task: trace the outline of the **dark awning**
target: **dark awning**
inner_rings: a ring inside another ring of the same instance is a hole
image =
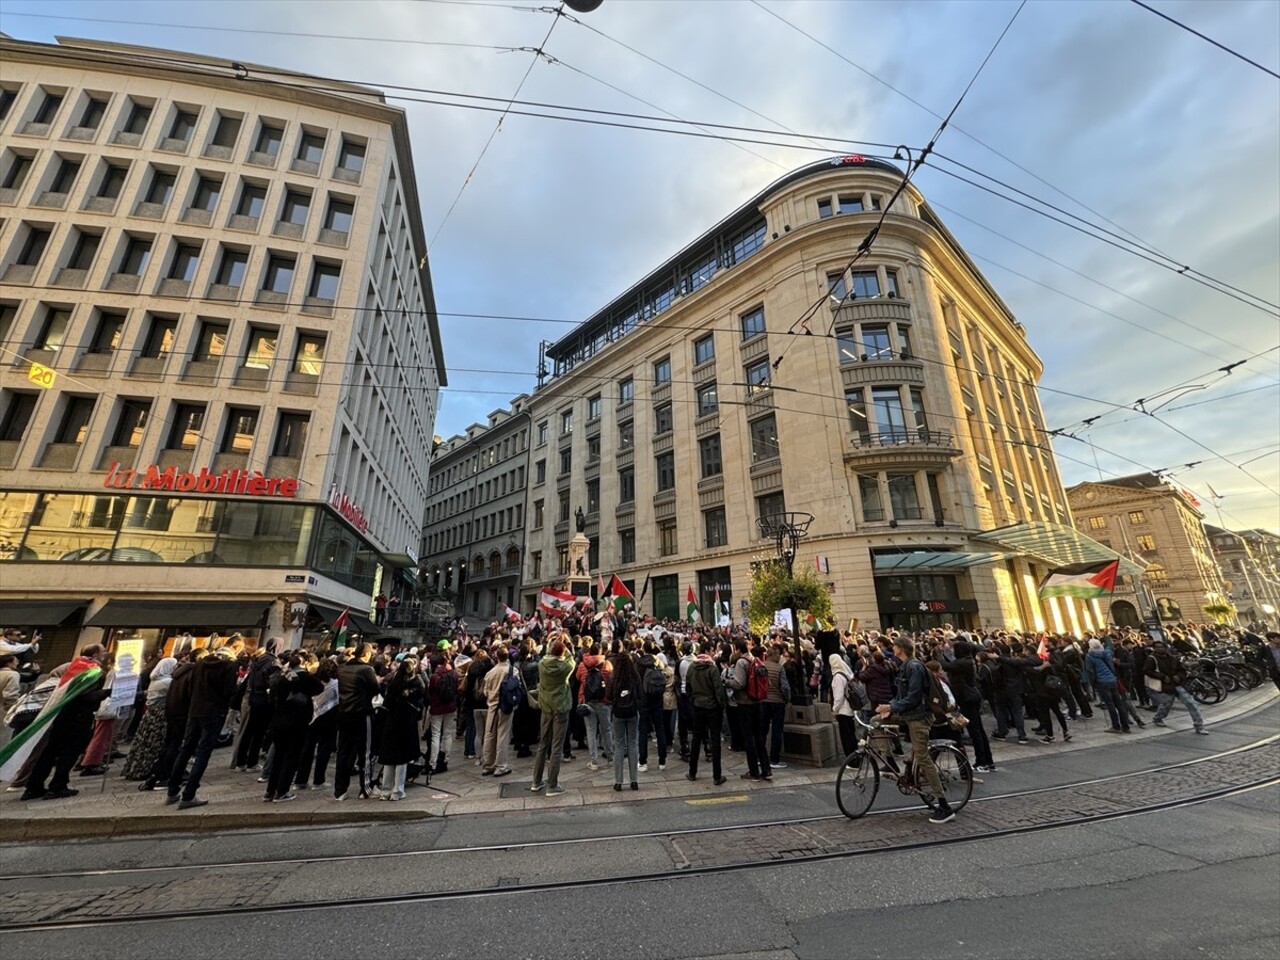
[[[62,623],[72,615],[88,605],[89,600],[0,600],[0,627],[15,627],[56,626]]]
[[[330,626],[342,613],[344,608],[314,600],[309,600],[310,605],[321,618]],[[348,614],[351,626],[367,638],[377,631],[375,625],[365,616],[354,610],[349,610]]]
[[[85,625],[116,627],[205,627],[223,632],[231,628],[257,626],[262,624],[269,601],[167,601],[111,600],[100,611],[89,618]]]

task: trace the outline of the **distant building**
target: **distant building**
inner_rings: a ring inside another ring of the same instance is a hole
[[[103,42],[63,39],[56,45],[0,40],[0,572],[0,625],[43,629],[50,667],[80,642],[138,636],[151,648],[180,632],[285,636],[290,643],[323,639],[325,627],[349,607],[354,627],[370,634],[371,597],[413,589],[438,395],[445,373],[405,113],[372,89],[195,55]],[[41,367],[53,372],[40,384],[29,379]]]
[[[516,396],[508,409],[491,412],[487,424],[472,424],[464,433],[438,443],[432,458],[421,567],[428,598],[445,597],[462,616],[486,621],[502,617],[503,603],[518,609],[523,559],[530,425],[527,395]]]
[[[1120,584],[1110,606],[1111,620],[1121,625],[1134,625],[1154,612],[1165,623],[1184,621],[1204,622],[1207,618],[1202,608],[1215,599],[1225,599],[1227,591],[1207,535],[1199,502],[1188,492],[1152,472],[1080,484],[1067,489],[1067,496],[1080,531],[1146,567],[1138,578],[1128,577]]]
[[[1260,528],[1234,531],[1206,524],[1206,531],[1223,577],[1229,599],[1236,605],[1239,622],[1243,625],[1259,624],[1274,629],[1280,621],[1280,536]]]

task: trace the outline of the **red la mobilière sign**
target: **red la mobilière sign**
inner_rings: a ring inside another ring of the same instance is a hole
[[[180,471],[175,467],[161,468],[153,463],[142,470],[120,467],[119,463],[113,462],[103,483],[104,488],[128,490],[132,489],[221,494],[230,495],[294,498],[298,493],[299,481],[295,478],[266,477],[261,471],[234,469],[213,472],[203,467],[198,472]]]

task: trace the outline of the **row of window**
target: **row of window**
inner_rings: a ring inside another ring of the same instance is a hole
[[[522,490],[525,485],[525,466],[522,464],[510,470],[479,483],[467,490],[456,493],[428,505],[426,518],[428,523],[437,522],[465,510],[482,505],[502,496]]]
[[[428,555],[433,555],[470,544],[474,541],[509,533],[515,533],[523,528],[523,503],[518,503],[503,509],[493,511],[464,522],[459,522],[431,533],[426,537]]]
[[[1108,526],[1108,521],[1106,516],[1093,516],[1088,519],[1089,528],[1095,530],[1105,530]],[[1132,525],[1137,525],[1147,523],[1144,510],[1134,510],[1128,512],[1128,522]],[[1151,539],[1148,535],[1145,539]]]
[[[104,289],[119,288],[119,278],[138,278],[134,282],[140,284],[152,262],[156,237],[133,232],[120,232]],[[196,277],[204,251],[204,240],[172,237],[165,255],[161,279],[190,284]],[[293,289],[299,257],[287,251],[268,250],[256,282],[261,292],[288,299]],[[210,284],[233,290],[244,288],[251,254],[251,249],[223,243],[218,245],[209,279]],[[12,249],[11,267],[3,276],[12,282],[12,267],[37,268],[50,244],[53,228],[33,223],[22,223]],[[81,227],[74,227],[69,231],[60,260],[63,270],[91,272],[103,245],[104,234]],[[337,298],[343,262],[312,257],[306,297],[332,305]]]
[[[210,425],[208,417],[218,409],[217,405],[185,401],[171,401],[158,429],[163,432],[162,450],[194,451]],[[119,398],[115,402],[105,435],[104,448],[137,450],[141,447],[145,432],[151,424],[156,403],[148,398]],[[60,408],[56,413],[50,444],[81,446],[87,439],[95,411],[100,405],[100,397],[65,394],[58,398]],[[258,433],[260,408],[222,405],[221,422],[215,425],[218,452],[248,454]],[[23,441],[42,397],[37,393],[7,391],[0,415],[0,442],[17,443]],[[279,411],[270,448],[272,457],[302,458],[310,421],[309,412]]]
[[[433,471],[429,483],[430,492],[434,493],[482,470],[524,453],[528,447],[528,431],[523,429],[519,433],[495,442],[478,451],[466,460],[452,465],[438,472]],[[519,485],[523,487],[523,479]],[[523,476],[523,466],[520,470]]]
[[[367,143],[363,138],[346,133],[330,136],[332,132],[311,124],[298,124],[286,151],[291,126],[286,120],[262,117],[252,120],[241,113],[222,108],[212,109],[196,104],[172,103],[163,112],[157,100],[134,95],[120,96],[120,106],[114,117],[110,116],[111,102],[117,96],[107,92],[81,91],[77,96],[65,88],[43,85],[33,88],[15,132],[27,136],[49,136],[57,126],[60,115],[66,120],[62,138],[84,142],[96,140],[100,131],[110,126],[112,144],[140,147],[149,130],[155,138],[153,146],[159,151],[185,154],[193,143],[202,140],[204,157],[230,161],[246,129],[252,132],[244,141],[246,163],[273,168],[282,154],[292,156],[291,171],[314,175],[320,172],[327,151],[333,150],[333,177],[358,182],[364,167]],[[7,119],[20,95],[20,87],[7,85],[0,89],[0,124]],[[202,128],[202,113],[209,119]]]

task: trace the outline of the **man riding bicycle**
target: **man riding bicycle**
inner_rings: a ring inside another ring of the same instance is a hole
[[[923,663],[915,657],[914,643],[910,639],[899,637],[893,643],[895,655],[903,662],[896,678],[896,694],[890,703],[879,706],[875,712],[882,718],[892,716],[907,726],[912,749],[912,757],[918,781],[921,776],[926,780],[936,800],[929,822],[936,824],[946,823],[956,817],[945,796],[937,768],[929,755],[929,737],[931,717],[926,700],[929,687],[928,672]]]

